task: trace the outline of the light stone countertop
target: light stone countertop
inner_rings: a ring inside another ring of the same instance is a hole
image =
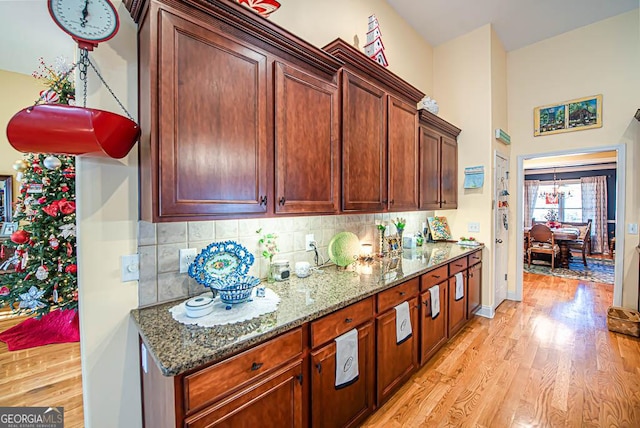
[[[274,290],[281,298],[277,311],[246,321],[229,325],[206,327],[181,324],[173,319],[168,309],[181,302],[176,301],[134,310],[131,313],[144,343],[156,363],[165,376],[174,376],[224,358],[313,320],[399,284],[483,247],[463,247],[454,243],[428,243],[414,250],[405,249],[395,270],[389,270],[390,259],[375,260],[367,265],[355,264],[348,271],[332,266],[322,268],[323,273],[315,272],[307,278],[297,278],[293,274],[289,280],[264,285]],[[364,266],[371,266],[370,270]]]

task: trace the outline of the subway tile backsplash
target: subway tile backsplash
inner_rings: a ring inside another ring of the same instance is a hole
[[[314,252],[305,252],[305,236],[312,233],[319,245],[321,257],[327,260],[327,247],[330,240],[337,232],[348,231],[355,233],[363,243],[371,243],[377,251],[377,236],[376,222],[385,221],[389,226],[387,234],[395,234],[395,229],[390,222],[398,216],[407,219],[405,234],[412,234],[420,230],[422,224],[432,212],[422,211],[411,212],[320,216],[266,218],[262,219],[225,220],[194,222],[152,223],[139,221],[138,241],[140,260],[139,305],[144,306],[187,297],[201,293],[205,289],[185,273],[179,274],[179,249],[196,248],[198,252],[213,242],[228,240],[237,241],[254,254],[256,260],[249,273],[264,278],[267,273],[268,263],[261,255],[259,243],[260,235],[256,232],[261,229],[263,233],[277,233],[280,252],[274,259],[286,259],[290,261],[292,268],[296,261],[308,261],[313,263]]]

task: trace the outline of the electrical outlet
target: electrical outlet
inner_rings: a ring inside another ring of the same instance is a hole
[[[179,273],[187,273],[189,266],[194,260],[196,256],[197,250],[194,248],[187,249],[179,249]]]
[[[121,256],[121,282],[135,281],[139,279],[139,254],[133,254],[131,255]]]
[[[306,251],[313,251],[314,249],[312,245],[312,243],[316,243],[315,242],[314,234],[307,234],[305,237],[305,247]]]
[[[627,223],[628,230],[628,234],[635,235],[639,234],[638,233],[638,224],[634,223],[629,223],[628,225]]]
[[[478,222],[469,222],[468,225],[468,232],[477,233],[481,232],[480,231],[480,223]]]

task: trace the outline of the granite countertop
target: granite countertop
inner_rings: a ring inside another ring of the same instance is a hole
[[[173,319],[168,309],[181,302],[176,301],[130,311],[143,341],[164,376],[174,376],[223,358],[310,321],[318,318],[422,274],[427,271],[472,252],[483,247],[463,247],[454,243],[438,243],[428,243],[414,250],[405,249],[399,260],[383,259],[366,264],[355,264],[348,270],[328,266],[306,278],[298,278],[293,275],[287,281],[265,284],[279,295],[281,299],[277,311],[243,322],[212,327],[181,324]],[[397,265],[395,269],[389,269],[393,264]]]

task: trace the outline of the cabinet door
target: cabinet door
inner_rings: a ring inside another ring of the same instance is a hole
[[[389,95],[388,108],[388,139],[389,161],[389,211],[405,211],[418,209],[418,166],[419,162],[418,137],[418,117],[415,105],[408,104]]]
[[[418,367],[418,344],[419,340],[418,319],[418,297],[409,300],[412,336],[400,344],[396,343],[396,309],[391,309],[376,318],[377,359],[377,405],[379,406],[389,398],[411,375]]]
[[[482,264],[478,263],[470,268],[468,274],[467,295],[468,299],[467,318],[468,320],[481,308],[481,293],[482,271]]]
[[[420,199],[420,204],[419,208],[423,210],[440,209],[440,135],[431,129],[421,126],[420,129],[420,152],[419,156],[420,162],[420,183],[419,187]]]
[[[267,73],[265,55],[236,40],[231,39],[173,15],[166,11],[161,11],[160,23],[159,70],[158,143],[159,149],[157,171],[159,183],[158,207],[160,216],[201,216],[231,213],[263,213],[266,209],[267,181],[268,160],[266,128]]]
[[[370,322],[358,328],[359,347],[358,352],[359,376],[358,380],[349,386],[339,389],[335,389],[336,359],[336,344],[332,342],[321,348],[311,353],[311,412],[312,424],[313,428],[348,427],[357,426],[373,411],[374,373],[374,335],[372,323]]]
[[[466,319],[467,286],[466,288],[467,280],[467,274],[464,270],[463,275],[464,287],[463,285],[464,297],[456,301],[455,296],[455,291],[456,281],[454,277],[448,279],[448,285],[449,283],[448,292],[448,333],[449,337],[453,336],[464,326]]]
[[[238,427],[270,427],[275,428],[286,427],[297,428],[303,426],[302,381],[302,360],[287,367],[262,381],[251,385],[232,396],[190,417],[185,420],[185,428],[223,427],[233,428]]]
[[[447,280],[439,285],[440,313],[434,318],[432,318],[431,301],[431,295],[429,291],[421,294],[421,313],[420,317],[421,321],[421,339],[420,364],[423,365],[433,356],[448,339],[447,328],[447,296],[448,291]]]
[[[275,172],[276,176],[275,207],[276,213],[334,213],[338,210],[339,174],[338,152],[339,144],[339,100],[336,86],[287,65],[275,62]]]
[[[347,72],[343,72],[342,100],[343,174],[343,211],[381,211],[387,208],[387,124],[386,95],[381,89]]]
[[[441,145],[441,208],[446,209],[452,209],[457,208],[457,194],[458,190],[457,169],[457,141],[443,135]]]

